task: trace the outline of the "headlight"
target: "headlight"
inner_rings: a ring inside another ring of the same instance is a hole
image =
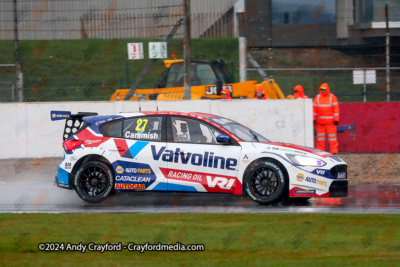
[[[293,154],[286,154],[287,156],[295,165],[304,166],[321,167],[327,165],[325,164],[327,163],[322,160],[316,158],[305,156]]]

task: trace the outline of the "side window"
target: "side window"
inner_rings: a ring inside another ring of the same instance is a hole
[[[117,121],[104,124],[101,127],[101,132],[102,132],[104,136],[109,137],[121,138],[122,136],[122,127],[123,121],[121,120]]]
[[[151,116],[147,117],[141,117],[128,119],[124,120],[122,134],[122,138],[140,140],[157,141],[161,141],[162,131],[162,117],[154,117]]]
[[[171,117],[171,125],[172,129],[173,141],[176,142],[204,144],[217,144],[216,137],[221,133],[213,128],[197,120],[187,118],[177,117]]]

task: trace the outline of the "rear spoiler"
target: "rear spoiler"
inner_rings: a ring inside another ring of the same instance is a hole
[[[98,113],[88,112],[79,112],[76,114],[71,114],[71,112],[67,111],[51,111],[50,113],[52,122],[53,121],[58,120],[66,120],[64,129],[63,138],[64,142],[66,140],[72,135],[78,132],[78,130],[82,125],[83,121],[82,118],[86,116],[94,116],[98,115]]]

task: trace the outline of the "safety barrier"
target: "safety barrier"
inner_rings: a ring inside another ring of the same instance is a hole
[[[0,159],[11,158],[27,158],[62,157],[63,153],[62,144],[62,137],[65,121],[50,121],[50,110],[65,110],[74,113],[81,112],[97,112],[101,114],[112,114],[122,112],[139,111],[139,102],[133,101],[117,101],[115,102],[72,102],[12,103],[0,104],[0,112],[1,116],[0,125],[0,152]],[[273,141],[279,141],[309,146],[313,146],[312,113],[312,103],[310,99],[302,100],[256,100],[208,100],[186,101],[158,101],[158,110],[183,111],[194,111],[215,114],[232,119],[249,127]],[[141,101],[141,111],[156,111],[156,101]]]

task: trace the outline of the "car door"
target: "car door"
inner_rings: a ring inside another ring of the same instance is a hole
[[[116,191],[134,190],[167,190],[167,180],[163,175],[160,168],[167,168],[167,162],[154,160],[152,151],[157,151],[166,147],[166,116],[141,116],[139,117],[133,117],[106,124],[101,127],[103,135],[114,137],[104,143],[105,155],[112,164],[115,176],[115,187]]]
[[[161,169],[168,181],[168,191],[175,191],[217,192],[233,193],[235,189],[240,183],[237,178],[239,166],[239,159],[241,151],[241,146],[233,140],[231,144],[225,145],[217,143],[216,137],[224,133],[203,121],[197,119],[181,116],[168,116],[167,123],[167,148],[163,151],[159,151],[161,158],[168,163],[168,169]]]

